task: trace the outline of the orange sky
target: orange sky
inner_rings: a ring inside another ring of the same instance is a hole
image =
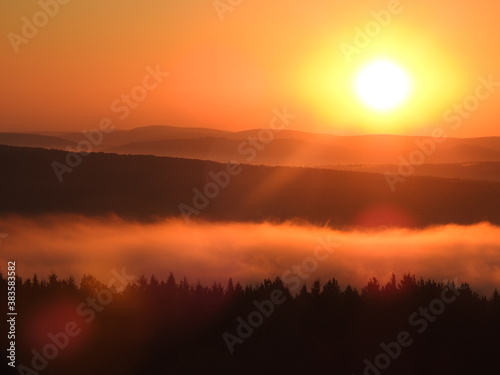
[[[267,127],[274,107],[287,106],[291,112],[298,115],[292,126],[300,130],[338,134],[387,133],[428,135],[436,127],[447,127],[449,135],[460,137],[500,135],[498,126],[500,93],[493,90],[476,101],[468,96],[474,93],[481,77],[500,81],[500,45],[499,2],[404,0],[351,2],[332,0],[262,0],[242,1],[240,6],[229,6],[227,0],[188,0],[150,1],[46,0],[27,2],[5,0],[0,3],[0,33],[4,36],[0,48],[0,131],[78,131],[97,127],[103,117],[111,117],[119,130],[155,124],[206,127],[234,130]],[[388,115],[374,115],[353,98],[349,90],[355,71],[364,64],[380,56],[395,60],[408,71],[415,83],[414,94],[401,109]],[[390,9],[395,9],[386,25],[379,25],[369,43],[347,59],[341,47],[344,42],[355,46],[356,27],[365,30],[374,19],[373,11],[385,16]],[[111,103],[134,90],[147,96],[125,115],[111,109]],[[146,91],[140,89],[148,66],[170,73],[156,88]],[[455,104],[468,99],[474,110],[466,111],[457,130],[452,130],[451,110]],[[35,22],[36,31],[24,26],[26,20]],[[47,4],[49,15],[43,14],[41,4]],[[216,11],[214,4],[228,7]],[[448,112],[448,123],[443,117]]]

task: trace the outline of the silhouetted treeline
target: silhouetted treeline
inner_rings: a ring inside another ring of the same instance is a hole
[[[54,374],[317,374],[495,374],[499,372],[497,358],[500,348],[500,296],[496,290],[492,296],[484,297],[473,291],[469,285],[418,279],[412,275],[405,275],[398,281],[394,275],[385,285],[373,278],[359,291],[349,285],[342,289],[335,278],[322,283],[317,280],[296,290],[288,289],[279,277],[264,280],[261,284],[243,286],[230,279],[225,286],[217,283],[208,286],[177,279],[171,273],[163,279],[142,276],[127,286],[116,279],[103,283],[86,274],[78,284],[73,278],[60,279],[53,273],[46,279],[35,276],[28,279],[17,278],[17,363],[32,369],[34,351],[53,355],[47,347],[59,340],[60,347],[55,358],[49,360],[41,373]],[[2,276],[0,282],[2,291],[7,289],[6,277]],[[2,301],[6,301],[6,292],[2,292]]]

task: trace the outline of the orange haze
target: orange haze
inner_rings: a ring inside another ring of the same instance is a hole
[[[447,279],[470,283],[472,287],[487,293],[500,286],[499,238],[500,228],[486,224],[463,227],[452,225],[421,230],[390,229],[377,231],[335,231],[325,228],[292,224],[188,223],[181,220],[168,220],[155,224],[135,224],[112,217],[92,219],[75,216],[47,216],[42,218],[30,219],[11,217],[0,222],[0,229],[9,235],[0,244],[3,254],[9,254],[17,261],[17,270],[22,277],[30,277],[35,273],[46,278],[52,270],[62,277],[72,275],[79,281],[83,274],[92,274],[105,283],[110,277],[112,269],[121,270],[124,266],[128,274],[138,275],[145,273],[148,278],[152,274],[165,280],[171,270],[178,281],[185,276],[192,284],[199,280],[206,285],[216,281],[225,285],[229,277],[244,283],[261,281],[267,277],[284,276],[291,282],[298,274],[290,271],[294,265],[302,267],[304,261],[311,262],[319,243],[331,244],[331,255],[320,249],[316,269],[308,273],[308,286],[318,277],[323,283],[335,276],[344,287],[349,283],[359,288],[367,283],[370,277],[375,276],[385,283],[393,271],[399,277],[406,272],[441,281]],[[7,260],[4,255],[0,257],[3,265]]]

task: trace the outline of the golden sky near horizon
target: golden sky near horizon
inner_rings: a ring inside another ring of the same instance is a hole
[[[152,125],[192,126],[236,130],[267,127],[274,108],[287,107],[289,112],[298,116],[289,127],[299,130],[340,134],[384,133],[429,135],[436,126],[445,129],[447,135],[459,137],[499,136],[500,68],[500,2],[404,0],[349,2],[333,0],[217,1],[210,0],[198,1],[188,0],[150,1],[45,0],[28,2],[5,0],[0,3],[0,33],[4,36],[0,45],[0,81],[2,86],[0,102],[0,131],[77,131],[96,128],[102,118],[108,117],[121,129]],[[387,113],[377,113],[363,105],[354,94],[353,85],[358,71],[376,59],[387,59],[401,67],[412,81],[412,92],[401,106]]]

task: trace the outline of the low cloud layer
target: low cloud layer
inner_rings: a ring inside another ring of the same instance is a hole
[[[400,278],[404,272],[440,281],[456,279],[460,282],[469,282],[474,289],[489,295],[495,287],[500,287],[500,228],[486,223],[472,226],[443,226],[422,230],[390,229],[375,231],[335,231],[331,229],[294,224],[193,223],[189,224],[178,220],[169,220],[153,224],[136,224],[113,217],[93,219],[74,216],[45,216],[32,219],[17,217],[0,219],[0,232],[9,234],[0,244],[1,267],[4,274],[7,260],[16,260],[19,276],[30,277],[35,273],[46,277],[52,270],[62,277],[72,275],[79,281],[83,274],[92,274],[105,283],[112,277],[111,271],[125,268],[128,274],[149,276],[153,274],[165,280],[171,270],[178,281],[184,276],[192,283],[210,284],[216,281],[225,285],[229,276],[243,284],[259,282],[267,277],[284,276],[289,280],[306,279],[309,285],[318,277],[323,283],[335,276],[344,288],[348,283],[360,288],[373,276],[378,277],[385,284],[393,271]],[[331,255],[320,244],[330,243]]]

